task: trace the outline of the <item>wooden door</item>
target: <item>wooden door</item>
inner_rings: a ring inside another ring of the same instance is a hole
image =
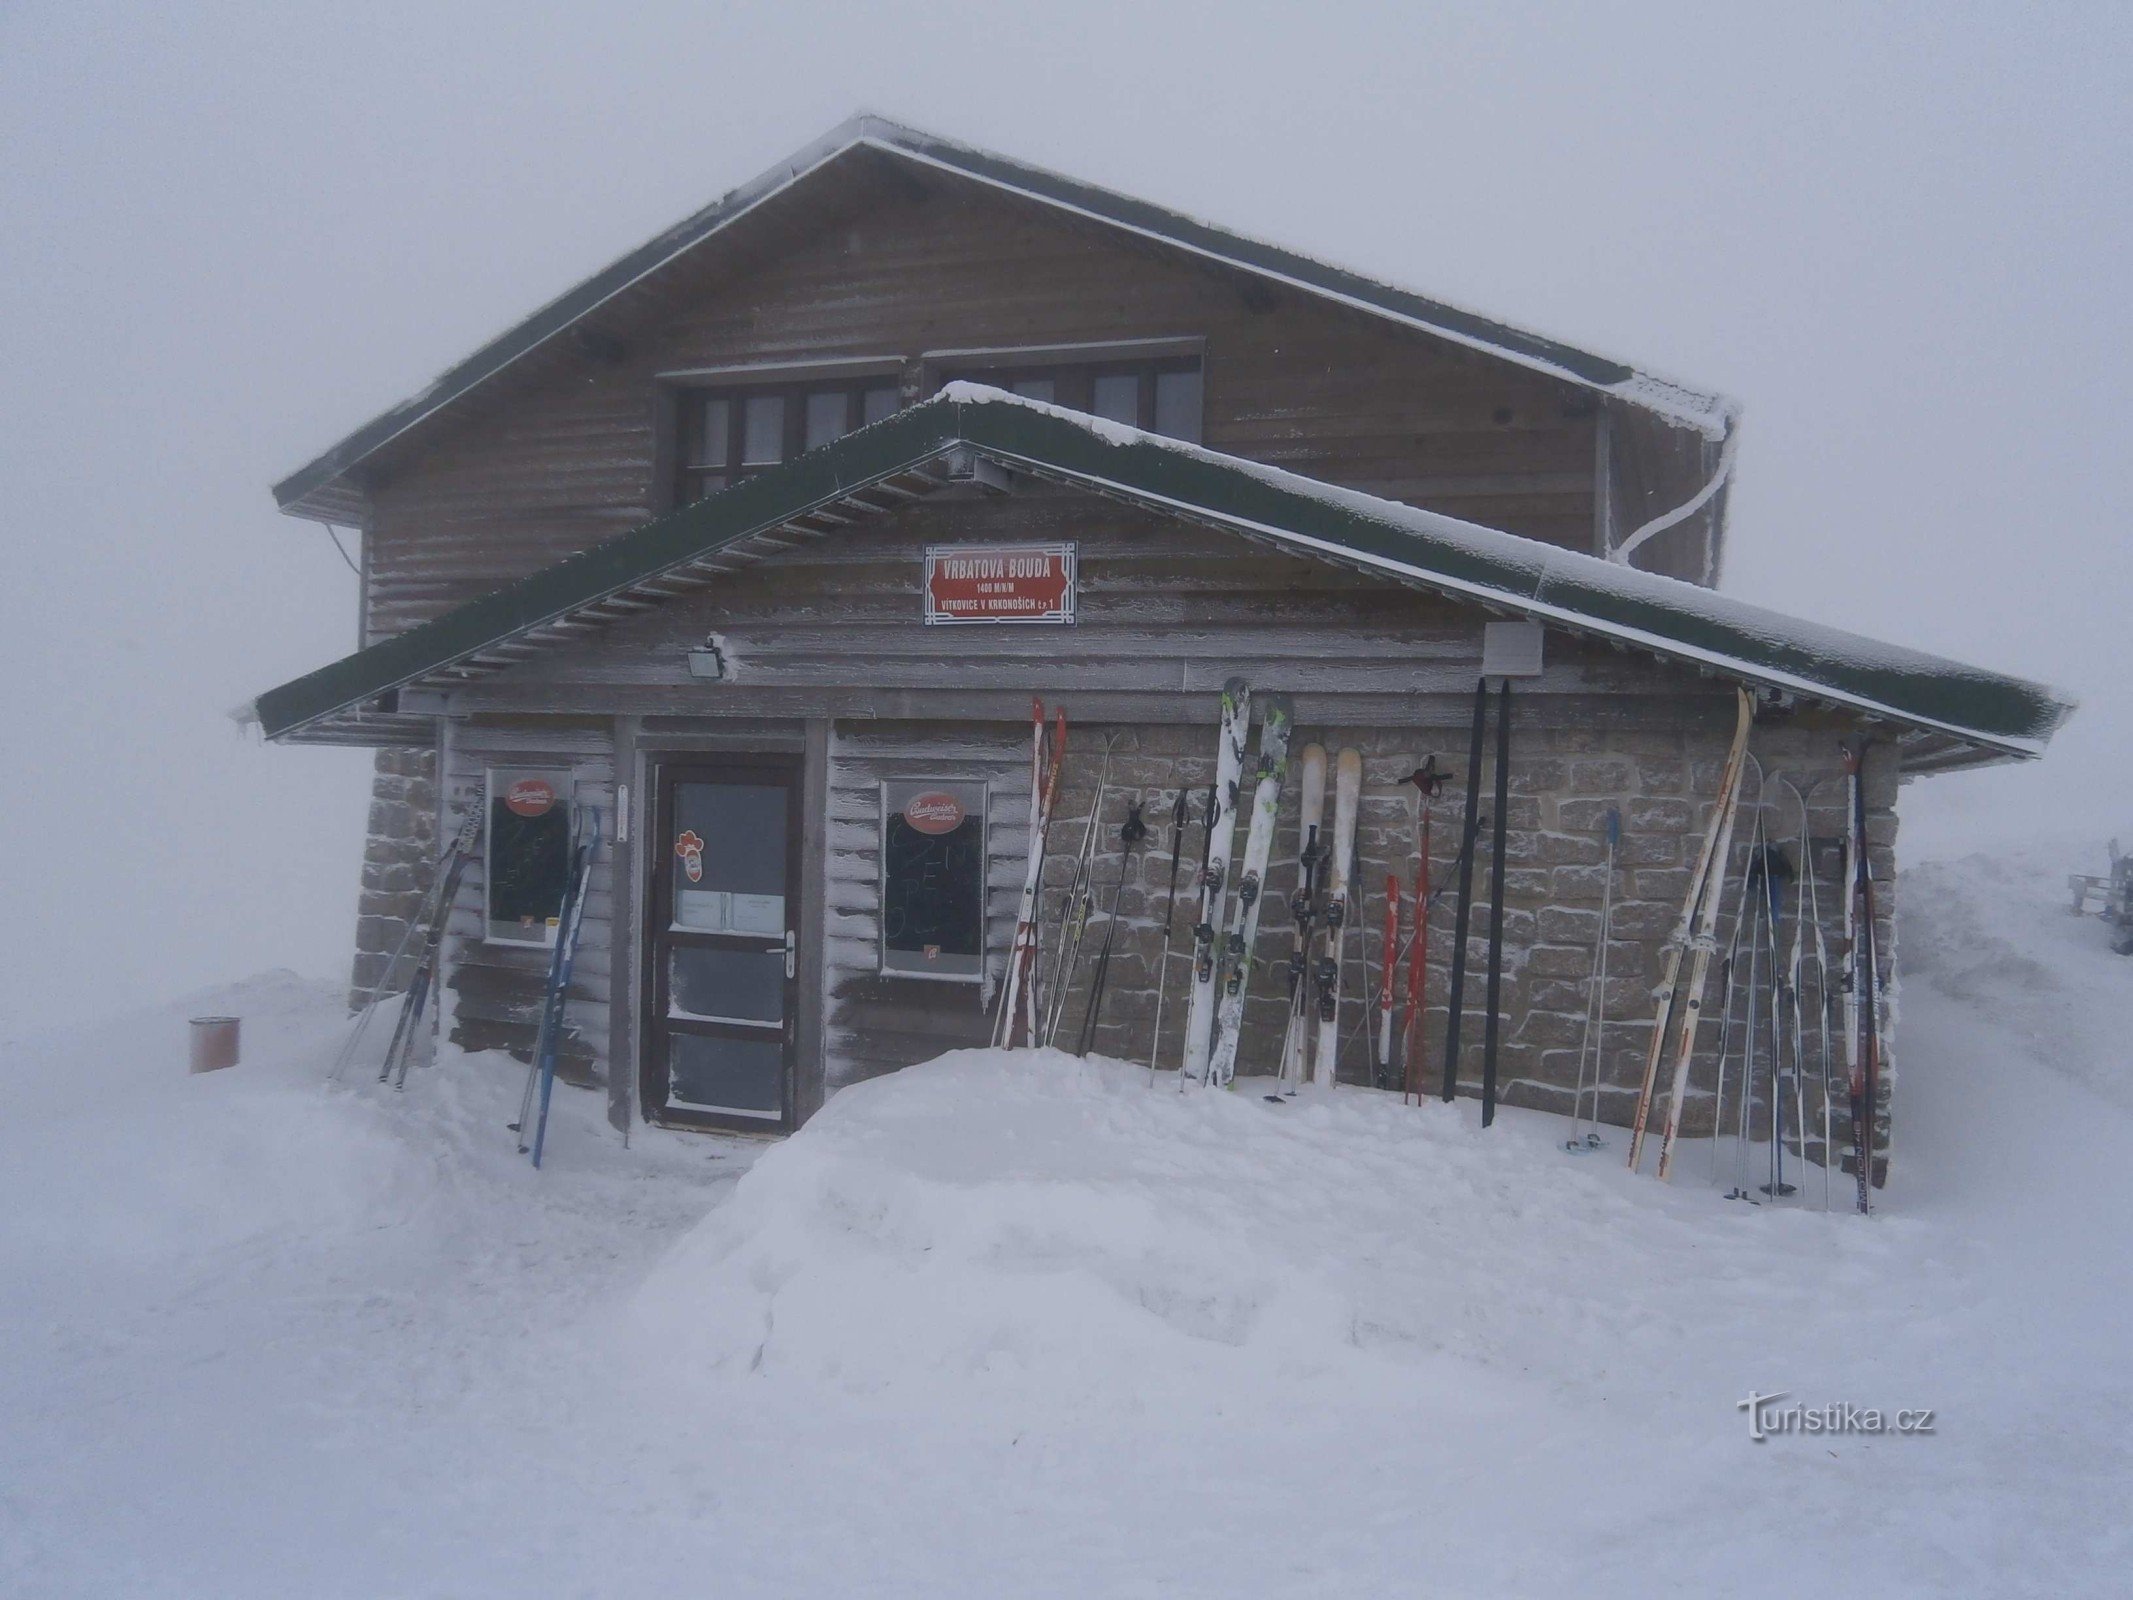
[[[793,1125],[801,783],[798,759],[766,757],[681,759],[657,764],[651,891],[646,903],[643,1101],[653,1120],[675,1125],[774,1132]]]

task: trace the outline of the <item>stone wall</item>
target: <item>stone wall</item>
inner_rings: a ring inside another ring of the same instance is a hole
[[[1621,812],[1599,1118],[1629,1124],[1653,1028],[1653,1000],[1712,805],[1732,725],[1729,705],[1705,696],[1673,728],[1544,726],[1515,701],[1505,856],[1503,999],[1497,1080],[1502,1104],[1570,1111],[1607,883],[1604,821],[1611,806]],[[1433,809],[1433,885],[1447,889],[1430,918],[1426,1024],[1420,1030],[1423,1081],[1441,1084],[1469,729],[1376,730],[1300,728],[1291,752],[1316,739],[1331,753],[1348,744],[1364,752],[1359,916],[1351,923],[1342,1015],[1341,1079],[1362,1084],[1373,1077],[1369,1016],[1352,998],[1378,984],[1388,868],[1400,878],[1403,929],[1412,928],[1417,836],[1416,791],[1402,780],[1430,754],[1460,777]],[[1129,799],[1141,798],[1152,833],[1126,881],[1097,1045],[1104,1054],[1146,1060],[1155,1010],[1171,852],[1167,818],[1179,783],[1193,792],[1162,1016],[1161,1063],[1175,1066],[1181,1044],[1202,833],[1199,797],[1213,773],[1212,736],[1198,728],[1119,729],[1095,879],[1104,908],[1122,866],[1117,836]],[[1779,717],[1759,722],[1750,748],[1765,770],[1767,839],[1798,872],[1801,808],[1780,776],[1807,790],[1825,943],[1833,972],[1842,962],[1841,842],[1845,828],[1840,726]],[[1284,794],[1238,1071],[1274,1072],[1286,1023],[1299,780],[1293,764]],[[1752,772],[1733,847],[1682,1126],[1689,1135],[1710,1132],[1724,1009],[1724,964],[1741,906],[1740,878],[1755,841],[1756,794]],[[1482,1069],[1491,831],[1477,840],[1459,1080],[1461,1093],[1478,1095]],[[1884,972],[1893,970],[1894,749],[1884,744],[1869,751],[1866,778]],[[1058,806],[1047,890],[1056,904],[1094,787],[1093,762],[1070,766]],[[1832,1003],[1833,1137],[1841,1155],[1850,1143],[1841,1003]],[[1059,1038],[1071,1043],[1081,1020],[1102,922],[1094,919]],[[1735,1048],[1723,1119],[1735,1126],[1747,972],[1735,972]],[[1819,1160],[1821,1065],[1818,1051],[1807,1058],[1808,1158]],[[1767,1010],[1758,1031],[1758,1093],[1750,1105],[1751,1129],[1767,1139]],[[1788,957],[1801,883],[1796,876],[1781,896],[1780,954]],[[1889,1069],[1883,1070],[1878,1147],[1886,1161]],[[1493,809],[1493,764],[1484,760],[1481,812]],[[1811,1046],[1818,1046],[1811,980],[1804,1001]],[[1787,1144],[1798,1149],[1790,1094]],[[1670,1079],[1670,1044],[1659,1093]]]
[[[404,991],[416,961],[412,950],[388,974],[387,965],[431,887],[439,847],[436,835],[436,755],[431,748],[387,747],[375,753],[372,796],[362,868],[350,1004],[358,1008],[376,994]]]

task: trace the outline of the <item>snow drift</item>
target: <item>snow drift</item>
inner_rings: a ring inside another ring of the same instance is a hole
[[[1624,1171],[1622,1137],[1594,1157],[1564,1153],[1562,1118],[1510,1111],[1484,1132],[1474,1110],[1350,1090],[1268,1106],[1255,1085],[1189,1095],[1119,1062],[969,1051],[841,1092],[800,1134],[777,1145],[638,1130],[625,1150],[592,1095],[560,1094],[543,1172],[514,1154],[517,1064],[447,1051],[397,1096],[360,1070],[324,1081],[344,1025],[336,987],[270,976],[196,1003],[246,1015],[245,1064],[201,1079],[183,1074],[184,1006],[4,1050],[9,1115],[0,1118],[0,1425],[19,1465],[0,1500],[0,1592],[46,1595],[650,1594],[991,1596],[2119,1594],[2132,1564],[2133,1370],[2124,1336],[2133,1265],[2114,1241],[2133,1208],[2122,1078],[2133,967],[2063,906],[2064,854],[1972,858],[1906,874],[1901,900],[1906,981],[1896,1180],[1872,1220],[1816,1207],[1728,1204],[1708,1182],[1709,1147],[1686,1149],[1671,1187]],[[1738,1403],[1751,1389],[1818,1405],[1933,1408],[1931,1436],[1750,1439]]]

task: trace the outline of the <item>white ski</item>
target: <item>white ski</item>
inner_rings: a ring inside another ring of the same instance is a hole
[[[1341,749],[1336,760],[1334,821],[1327,904],[1325,909],[1326,941],[1318,972],[1319,1023],[1312,1081],[1328,1088],[1337,1081],[1338,1023],[1346,929],[1350,917],[1351,869],[1363,766],[1358,749]]]
[[[1312,928],[1316,913],[1319,862],[1324,852],[1322,833],[1327,759],[1324,747],[1314,742],[1303,747],[1296,886],[1289,905],[1296,925],[1290,961],[1290,1012],[1281,1060],[1278,1089],[1280,1094],[1293,1094],[1302,1081],[1307,1060],[1312,972]]]
[[[1249,726],[1250,690],[1244,679],[1233,676],[1222,689],[1220,728],[1206,859],[1201,876],[1200,917],[1194,929],[1194,961],[1179,1088],[1205,1082],[1211,1055],[1216,1005],[1215,987],[1216,941],[1225,902],[1245,744]]]
[[[1023,1021],[1025,1042],[1035,1046],[1037,1032],[1035,994],[1038,925],[1037,913],[1050,819],[1064,759],[1067,720],[1065,710],[1058,710],[1056,739],[1047,747],[1042,701],[1032,699],[1032,782],[1027,867],[994,1023],[993,1042],[996,1046],[1012,1046],[1017,1020]]]
[[[1236,901],[1223,954],[1221,986],[1208,1082],[1225,1087],[1233,1080],[1244,1006],[1254,957],[1263,888],[1287,769],[1287,749],[1292,719],[1291,705],[1285,696],[1271,696],[1264,700],[1258,754],[1257,779]]]

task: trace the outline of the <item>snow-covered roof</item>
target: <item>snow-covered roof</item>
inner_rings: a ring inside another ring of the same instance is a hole
[[[278,505],[292,514],[319,518],[352,516],[354,503],[341,477],[376,451],[508,367],[572,329],[599,308],[781,194],[855,151],[868,150],[1008,192],[1306,293],[1449,339],[1655,412],[1715,439],[1723,435],[1736,408],[1724,397],[1371,278],[1317,258],[1225,230],[1197,218],[863,112],[580,283],[460,361],[419,392],[370,421],[273,487]]]
[[[1829,704],[1895,725],[1922,742],[1906,756],[1913,768],[2037,757],[2076,702],[2040,685],[1756,607],[1711,590],[973,384],[956,383],[928,401],[563,561],[258,697],[252,709],[268,737],[346,738],[362,743],[412,730],[382,698],[409,686],[450,687],[654,605],[791,546],[792,536],[824,537],[942,486],[942,459],[959,450],[1156,510],[1651,654],[1778,694]]]

